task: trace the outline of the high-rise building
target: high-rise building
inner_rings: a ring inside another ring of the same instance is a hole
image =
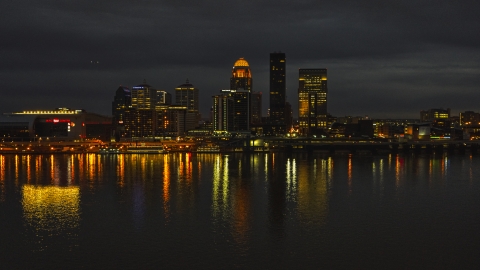
[[[234,117],[233,112],[234,101],[232,96],[228,94],[224,94],[223,93],[219,95],[213,96],[213,113],[212,111],[213,117],[213,130],[217,132],[222,131],[231,131],[233,128],[233,121]]]
[[[199,107],[199,90],[192,85],[192,84],[188,82],[190,81],[187,79],[185,84],[180,85],[177,87],[175,89],[176,105],[186,106],[188,110],[197,111],[198,113]]]
[[[286,62],[285,53],[276,52],[270,54],[270,117],[270,121],[276,128],[275,132],[278,134],[285,132],[286,120],[286,114],[285,116],[286,108]]]
[[[125,111],[131,107],[131,93],[129,88],[127,87],[120,86],[116,91],[113,102],[112,103],[112,113],[113,117],[114,125],[121,123],[123,123]]]
[[[125,137],[128,138],[135,139],[154,138],[157,128],[157,114],[155,110],[139,109],[132,109],[128,110],[125,116]]]
[[[327,84],[327,69],[299,69],[298,108],[299,126],[301,134],[310,135],[314,135],[321,132],[327,128],[327,95],[328,91]]]
[[[156,97],[156,90],[151,86],[147,84],[145,80],[144,79],[144,83],[136,86],[132,87],[131,96],[132,108],[139,110],[148,110],[155,109]]]
[[[163,106],[172,104],[172,95],[169,93],[163,90],[157,90],[156,92],[156,96],[155,105],[156,109],[159,108],[163,108]]]
[[[180,85],[177,87],[175,89],[176,105],[183,106],[187,108],[188,112],[196,115],[196,123],[197,123],[194,127],[197,125],[200,120],[199,105],[199,89],[195,88],[187,79],[185,84]]]
[[[232,69],[232,76],[230,80],[230,89],[233,90],[244,90],[248,92],[252,92],[252,76],[250,68],[248,62],[243,58],[239,58],[234,64],[233,68]]]
[[[131,108],[131,93],[129,88],[127,87],[120,86],[117,90],[112,103],[112,111],[113,119],[112,117],[113,127],[113,134],[117,141],[118,141],[124,132],[124,127],[125,115],[126,111]]]
[[[250,118],[250,123],[256,125],[261,124],[262,120],[262,92],[252,92],[251,95],[251,103],[250,109],[251,113]]]
[[[233,104],[230,106],[229,104],[227,115],[229,118],[228,122],[230,123],[228,126],[228,131],[239,132],[246,132],[250,131],[251,116],[250,111],[250,93],[244,89],[236,90],[227,89],[225,90],[221,90],[221,95],[229,98]]]

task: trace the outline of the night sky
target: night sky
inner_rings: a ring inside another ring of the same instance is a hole
[[[335,116],[368,116],[376,118],[419,118],[419,110],[434,108],[451,108],[453,116],[464,110],[480,111],[480,15],[480,2],[471,0],[453,1],[435,0],[387,1],[383,0],[291,1],[218,1],[176,0],[172,1],[144,0],[129,1],[123,0],[40,1],[28,0],[7,1],[0,2],[0,112],[66,107],[109,115],[114,94],[119,85],[131,87],[142,83],[144,79],[155,88],[174,93],[174,88],[187,80],[200,90],[201,113],[206,117],[212,102],[210,97],[229,87],[232,64],[240,57],[244,57],[250,64],[253,80],[253,90],[263,92],[264,115],[268,107],[269,54],[278,50],[287,54],[287,100],[292,103],[295,117],[297,113],[298,68],[328,68],[328,111]]]

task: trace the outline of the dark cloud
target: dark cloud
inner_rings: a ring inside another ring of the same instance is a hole
[[[477,33],[480,25],[477,13],[480,3],[468,0],[459,2],[438,0],[402,1],[393,2],[376,0],[303,1],[269,0],[245,1],[231,3],[227,1],[129,1],[125,0],[81,1],[39,1],[19,0],[1,4],[0,29],[0,80],[2,84],[0,110],[4,112],[26,109],[70,106],[110,115],[111,100],[118,85],[134,86],[145,79],[154,87],[172,92],[174,87],[188,79],[201,90],[202,112],[207,113],[211,96],[229,85],[230,69],[237,58],[244,57],[249,61],[254,78],[254,90],[263,92],[265,112],[268,107],[268,64],[270,51],[284,51],[287,55],[287,98],[297,110],[297,91],[298,68],[328,68],[329,84],[329,111],[335,115],[369,115],[375,117],[418,117],[418,111],[434,107],[451,107],[455,113],[464,110],[480,110],[474,101],[478,98],[480,65],[480,37]]]

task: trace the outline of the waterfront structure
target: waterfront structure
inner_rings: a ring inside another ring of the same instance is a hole
[[[285,53],[275,52],[270,54],[270,108],[269,112],[270,116],[270,121],[272,124],[273,132],[276,134],[284,134],[286,130],[286,85],[286,60]]]
[[[328,120],[327,117],[327,96],[328,92],[327,83],[327,69],[299,69],[298,107],[298,112],[300,132],[305,135],[315,135],[323,132],[327,127]]]
[[[124,137],[130,139],[142,139],[148,137],[154,137],[157,127],[157,114],[155,110],[151,109],[131,109],[126,112],[125,117],[125,132]]]
[[[52,110],[36,110],[8,113],[4,114],[0,120],[0,136],[3,135],[3,140],[21,141],[30,140],[46,140],[55,141],[59,140],[72,141],[77,141],[85,139],[94,139],[109,140],[112,127],[112,117],[108,117],[93,113],[88,113],[84,110],[74,110],[66,108],[59,108]]]

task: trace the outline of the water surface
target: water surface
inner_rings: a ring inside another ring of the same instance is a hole
[[[8,268],[185,268],[260,268],[264,269],[293,268],[320,268],[457,269],[476,268],[480,261],[480,157],[465,155],[337,155],[333,156],[298,154],[199,154],[176,153],[155,155],[151,154],[108,155],[86,154],[60,155],[0,155],[0,266]]]

